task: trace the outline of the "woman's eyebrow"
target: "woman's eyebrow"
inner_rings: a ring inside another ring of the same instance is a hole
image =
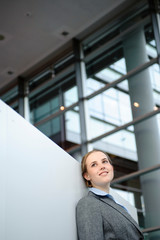
[[[108,160],[107,157],[105,157],[100,160]]]
[[[94,161],[89,164],[92,165],[93,163],[97,163],[97,161]]]

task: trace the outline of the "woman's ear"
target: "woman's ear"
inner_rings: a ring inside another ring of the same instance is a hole
[[[83,175],[84,178],[88,181],[90,181],[91,180],[87,172],[86,171]]]

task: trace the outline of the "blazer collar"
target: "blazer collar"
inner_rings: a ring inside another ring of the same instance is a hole
[[[137,223],[125,209],[119,205],[113,200],[107,197],[103,196],[99,196],[91,192],[89,192],[88,195],[91,196],[92,196],[96,198],[110,206],[119,212],[127,219],[141,232],[139,225]]]

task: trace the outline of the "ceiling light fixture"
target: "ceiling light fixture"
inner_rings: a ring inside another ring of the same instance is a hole
[[[140,106],[138,102],[134,102],[133,105],[138,108]]]
[[[153,106],[155,107],[153,108],[155,111],[159,109],[158,108],[157,106]]]
[[[66,108],[64,106],[60,106],[60,110],[62,111]]]

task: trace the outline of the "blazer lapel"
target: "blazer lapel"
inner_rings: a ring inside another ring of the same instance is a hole
[[[126,210],[111,199],[106,197],[102,198],[104,197],[100,197],[100,200],[109,205],[113,208],[117,210],[119,212],[126,218],[131,222],[133,223],[131,224],[134,224],[137,229],[141,232],[141,231],[137,223],[136,222]]]
[[[107,204],[111,207],[118,211],[119,212],[133,224],[134,224],[135,227],[141,232],[140,228],[138,224],[136,222],[126,210],[115,202],[115,201],[109,198],[101,196],[98,196],[91,192],[89,192],[89,195],[91,195],[96,198],[100,200],[101,201],[102,201],[106,204]]]

